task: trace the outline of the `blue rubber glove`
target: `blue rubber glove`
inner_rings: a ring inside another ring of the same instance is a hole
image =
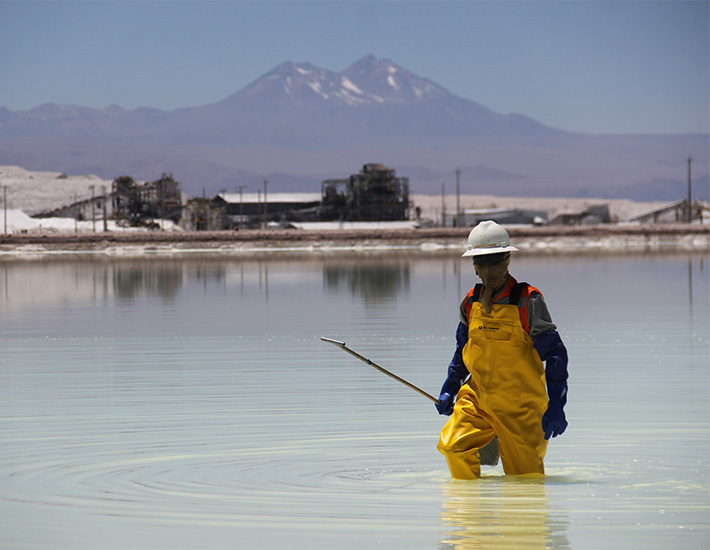
[[[534,346],[538,353],[541,360],[545,362],[545,371],[548,399],[548,407],[542,418],[542,428],[545,434],[545,440],[563,434],[568,425],[564,411],[564,407],[567,400],[568,358],[567,351],[559,335],[555,330],[541,335],[534,342]]]
[[[552,385],[548,384],[548,395],[549,399],[548,408],[542,418],[542,428],[545,433],[545,439],[548,440],[552,437],[556,437],[564,433],[568,425],[564,411],[564,405],[566,401],[567,388],[566,385]]]
[[[459,323],[456,333],[456,338],[457,346],[453,357],[448,367],[448,371],[447,377],[441,389],[439,397],[439,403],[435,404],[437,410],[441,415],[450,416],[453,412],[455,398],[463,382],[469,374],[464,364],[462,357],[462,351],[468,339],[468,326],[463,323]]]
[[[435,404],[437,410],[441,415],[450,416],[453,412],[455,398],[461,386],[461,381],[456,373],[451,373],[446,379],[442,387],[440,394],[438,398],[440,403]]]

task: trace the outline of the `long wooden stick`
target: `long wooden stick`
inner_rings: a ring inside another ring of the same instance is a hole
[[[354,351],[346,346],[344,342],[324,337],[320,340],[334,344],[350,354],[378,370],[384,374],[396,380],[406,386],[416,391],[427,398],[438,404],[440,403],[439,400],[434,397],[423,390],[394,374]]]

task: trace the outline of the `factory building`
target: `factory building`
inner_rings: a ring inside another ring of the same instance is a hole
[[[322,182],[322,202],[320,217],[321,221],[396,221],[408,219],[409,201],[409,179],[405,177],[396,177],[395,170],[380,164],[365,164],[359,174],[352,174],[348,179],[330,179]]]

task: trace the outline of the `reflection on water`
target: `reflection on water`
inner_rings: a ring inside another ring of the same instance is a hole
[[[222,285],[237,282],[243,291],[245,284],[258,280],[259,290],[268,295],[270,265],[279,283],[283,278],[282,268],[289,269],[299,263],[249,259],[234,261],[207,257],[199,260],[183,260],[65,261],[44,261],[40,270],[36,263],[4,261],[0,263],[0,307],[22,306],[28,302],[43,303],[66,299],[101,299],[115,295],[118,299],[131,299],[141,296],[157,296],[167,300],[174,299],[189,283],[198,281],[204,285]],[[385,301],[410,293],[412,271],[411,260],[366,257],[304,262],[293,272],[322,278],[324,288],[331,294],[349,293],[352,297],[371,302]],[[463,295],[476,281],[468,264],[462,265],[458,257],[429,259],[428,265],[440,265],[442,277],[439,283],[444,289],[454,281],[458,294]],[[688,305],[693,305],[693,288],[704,285],[706,274],[705,257],[701,255],[687,257],[685,264]],[[516,275],[516,264],[510,270]],[[318,273],[318,265],[322,266],[322,273]]]
[[[568,520],[562,510],[552,510],[548,502],[544,479],[518,477],[514,478],[494,477],[481,479],[473,483],[469,482],[452,481],[444,486],[442,522],[449,530],[449,534],[440,547],[455,550],[480,550],[493,548],[502,550],[515,549],[535,550],[540,549],[571,549],[567,534]]]
[[[0,307],[21,306],[28,302],[44,302],[59,301],[69,298],[100,300],[112,296],[122,300],[132,300],[139,296],[155,296],[172,301],[189,283],[199,281],[202,285],[225,284],[225,280],[238,281],[242,290],[245,283],[258,279],[260,289],[268,296],[270,267],[276,273],[277,281],[282,279],[279,262],[247,260],[237,262],[207,258],[199,261],[189,260],[166,260],[110,262],[100,261],[61,261],[47,262],[39,272],[32,263],[4,263],[0,269]],[[324,288],[333,295],[345,293],[368,302],[382,302],[410,292],[410,265],[408,261],[366,259],[322,263],[322,277]],[[308,262],[310,275],[317,276],[316,264]],[[51,285],[44,284],[44,280],[52,280]]]
[[[360,297],[367,302],[379,302],[385,299],[394,298],[401,292],[408,293],[410,280],[409,263],[402,261],[389,262],[385,263],[379,262],[356,260],[347,264],[325,265],[323,269],[323,278],[326,289],[332,293],[347,291],[354,297]]]
[[[693,302],[693,289],[694,285],[693,282],[694,272],[697,271],[696,277],[699,278],[699,283],[703,285],[703,277],[705,270],[705,258],[701,256],[695,259],[693,257],[689,257],[687,261],[688,285],[688,303],[692,308]]]
[[[435,444],[444,421],[428,400],[319,339],[324,336],[347,341],[354,349],[434,395],[440,387],[453,349],[460,299],[476,281],[470,262],[453,256],[293,258],[192,257],[185,259],[0,261],[0,548],[203,548],[296,549],[573,548],[577,550],[608,548],[707,548],[710,447],[710,275],[704,255],[613,257],[515,257],[511,272],[542,290],[570,352],[569,429],[548,446],[545,481],[503,477],[501,466],[484,471],[481,481],[453,482]]]
[[[165,299],[173,299],[183,287],[183,271],[175,266],[171,267],[162,267],[148,271],[140,266],[116,266],[111,272],[113,280],[113,285],[116,295],[119,299],[131,299],[142,293],[158,295]],[[100,278],[101,273],[95,275]]]

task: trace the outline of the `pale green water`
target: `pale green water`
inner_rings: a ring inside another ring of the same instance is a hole
[[[436,396],[453,349],[459,299],[476,281],[469,263],[456,257],[416,255],[385,260],[385,255],[282,260],[194,259],[127,261],[75,260],[0,263],[0,548],[47,548],[434,549],[441,548],[706,549],[710,544],[710,368],[710,267],[706,256],[515,257],[511,272],[542,289],[570,353],[569,430],[549,445],[544,482],[505,478],[500,467],[484,471],[485,478],[476,482],[453,482],[435,446],[443,421],[429,401],[320,339],[320,335],[335,338]]]

